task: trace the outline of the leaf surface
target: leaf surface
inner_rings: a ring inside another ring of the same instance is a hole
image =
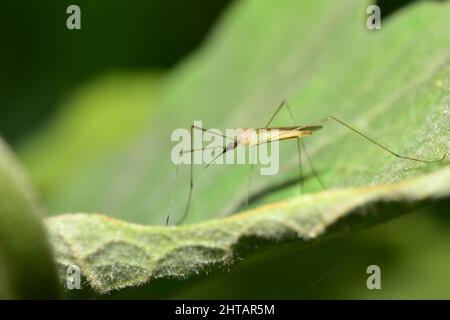
[[[292,198],[286,201],[273,203],[233,216],[192,225],[168,227],[136,225],[98,214],[67,214],[51,218],[47,221],[61,270],[65,270],[68,265],[78,265],[91,286],[99,293],[105,293],[111,290],[140,285],[153,279],[174,277],[181,278],[215,267],[227,265],[256,248],[268,243],[280,243],[297,239],[307,243],[323,235],[330,235],[373,225],[410,212],[426,204],[441,202],[450,197],[450,168],[446,168],[418,179],[403,183],[330,191]]]

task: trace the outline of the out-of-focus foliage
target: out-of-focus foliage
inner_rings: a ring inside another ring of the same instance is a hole
[[[65,105],[58,114],[53,125],[46,128],[27,141],[23,146],[21,157],[26,164],[32,175],[33,180],[41,191],[50,208],[52,214],[60,213],[65,208],[76,208],[80,195],[84,195],[88,192],[94,201],[101,201],[99,193],[95,189],[95,181],[111,174],[110,168],[122,160],[119,155],[129,142],[151,124],[154,109],[150,107],[156,96],[163,77],[148,73],[128,73],[120,72],[106,75],[85,86],[66,100]],[[60,183],[65,180],[64,186]]]
[[[55,264],[53,258],[41,218],[42,213],[37,203],[34,190],[30,186],[27,178],[24,174],[22,167],[17,164],[16,160],[7,146],[0,139],[0,298],[16,299],[45,298],[57,298],[60,293],[59,285],[57,281]]]
[[[196,47],[207,33],[212,23],[230,0],[197,0],[193,1],[175,0],[136,0],[132,1],[84,0],[66,0],[50,1],[18,0],[2,2],[0,25],[2,32],[2,50],[0,50],[0,104],[1,108],[0,131],[9,143],[18,144],[36,132],[51,118],[53,113],[62,106],[61,102],[73,88],[90,80],[100,74],[118,70],[166,69],[173,66]],[[81,10],[81,30],[73,31],[67,29],[66,20],[69,16],[66,12],[67,6],[77,4]]]

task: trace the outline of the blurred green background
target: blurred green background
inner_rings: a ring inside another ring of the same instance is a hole
[[[169,1],[159,0],[112,1],[100,0],[94,2],[85,0],[75,1],[44,1],[21,0],[3,2],[1,11],[2,47],[0,54],[1,74],[0,103],[1,107],[0,132],[11,143],[16,144],[30,135],[48,120],[61,105],[61,100],[82,84],[109,71],[124,70],[132,71],[153,70],[163,71],[169,69],[198,46],[207,34],[215,20],[230,1],[226,0],[211,1],[205,0],[182,1],[178,0]],[[82,10],[82,32],[69,31],[65,26],[67,17],[66,9],[70,4],[78,4]]]
[[[131,71],[154,70],[162,72],[170,69],[199,46],[223,11],[233,1],[229,0],[195,0],[189,1],[173,0],[169,1],[159,0],[112,1],[98,0],[94,2],[85,0],[73,1],[45,1],[20,0],[3,2],[0,22],[2,38],[0,85],[0,104],[1,108],[0,133],[10,144],[17,145],[46,123],[62,105],[61,101],[80,86],[98,76],[111,71],[124,70]],[[65,26],[67,16],[64,11],[71,4],[78,4],[82,9],[82,32],[69,31]],[[377,3],[382,7],[384,17],[415,1],[411,0],[382,0]]]
[[[129,1],[75,1],[82,9],[82,32],[70,31],[65,28],[65,9],[74,1],[27,1],[19,0],[2,3],[1,23],[2,37],[0,87],[0,133],[28,164],[31,160],[21,150],[56,117],[66,114],[71,118],[68,134],[73,133],[81,126],[88,128],[82,109],[71,114],[73,105],[83,102],[91,115],[95,113],[97,99],[110,101],[111,106],[108,124],[103,128],[92,125],[94,132],[87,130],[86,139],[91,135],[104,135],[116,147],[127,140],[122,134],[115,134],[117,128],[126,127],[129,135],[146,124],[137,122],[144,121],[157,105],[150,103],[164,78],[164,74],[197,49],[231,1],[212,1],[204,0],[182,1],[144,0]],[[229,298],[450,298],[450,221],[447,216],[426,209],[421,212],[375,228],[304,249],[290,247],[253,257],[228,272],[224,270],[213,276],[200,275],[186,281],[162,280],[150,286],[122,291],[109,297]],[[383,274],[383,291],[369,291],[364,287],[366,275],[364,267],[373,263],[381,265]],[[386,1],[378,1],[385,17],[414,1]],[[131,117],[120,107],[131,100],[136,109]],[[57,164],[50,163],[49,170],[58,172]],[[101,121],[102,113],[100,108],[95,122]],[[116,96],[110,94],[118,87],[122,89]],[[96,152],[109,146],[95,146]],[[48,137],[49,141],[65,137]]]

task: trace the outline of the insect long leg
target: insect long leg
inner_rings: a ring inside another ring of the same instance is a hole
[[[296,139],[297,144],[298,158],[299,181],[300,189],[300,193],[303,193],[303,174],[302,159],[301,146],[300,139],[298,136]],[[285,105],[289,113],[291,119],[294,125],[297,123],[291,108],[286,100],[282,101],[284,102],[281,106]]]
[[[177,180],[179,167],[181,165],[177,164],[175,170],[175,174],[174,178],[172,182],[172,186],[171,191],[169,203],[169,210],[167,211],[166,224],[167,225],[169,225],[169,221],[170,219],[172,206],[175,190],[175,185]],[[208,147],[192,149],[188,150],[182,150],[179,155],[182,155],[186,153],[193,153],[196,151],[200,151],[216,149],[222,149],[222,147],[218,146],[211,146],[213,147]]]
[[[268,129],[275,118],[279,112],[283,107],[283,106],[287,106],[288,109],[295,126],[295,120],[293,116],[293,114],[290,108],[287,103],[287,100],[283,100],[272,115],[271,117],[265,126],[265,129]],[[247,191],[247,195],[245,201],[246,207],[248,206],[251,189],[252,176],[253,168],[253,163],[254,162],[250,161],[249,174],[248,186]],[[301,153],[300,142],[298,138],[297,140],[297,145],[299,157],[299,174],[300,188],[300,192],[302,192],[303,186],[301,157]]]
[[[306,148],[306,145],[303,140],[301,140],[301,144],[303,148],[304,152],[310,167],[313,174],[316,178],[323,189],[326,189],[326,186],[320,177],[313,164],[308,152]]]
[[[173,201],[175,191],[176,183],[178,175],[179,168],[179,164],[176,165],[175,174],[172,183],[170,194],[169,203],[169,207],[166,218],[166,223],[164,224],[168,225],[170,219]]]
[[[302,191],[303,185],[303,181],[302,177],[303,177],[302,171],[301,160],[301,148],[303,148],[306,157],[309,165],[313,174],[318,181],[322,188],[325,189],[326,187],[315,168],[307,150],[304,142],[303,139],[297,138],[297,146],[299,154],[299,173],[300,177],[301,189]],[[297,123],[294,117],[292,110],[286,100],[286,105],[290,114],[292,121],[293,119],[294,125]]]
[[[202,151],[210,149],[221,149],[224,147],[218,146],[206,147],[198,148],[194,148],[193,133],[193,129],[201,130],[208,133],[223,137],[223,138],[228,139],[233,141],[235,140],[229,137],[207,129],[192,125],[190,130],[191,140],[191,150],[183,150],[181,154],[190,153],[190,157],[189,188],[188,198],[187,202],[183,216],[179,219],[178,223],[180,223],[184,220],[188,213],[190,208],[193,190],[193,172],[194,156],[194,152],[198,151]],[[170,212],[169,210],[166,220],[166,225],[168,225],[170,220]],[[178,166],[177,168],[176,170],[178,170]]]
[[[245,200],[245,207],[247,208],[249,204],[250,192],[251,192],[252,180],[253,166],[254,168],[253,161],[254,158],[252,158],[251,160],[250,158],[249,175],[247,187],[247,192]],[[254,153],[251,153],[252,156],[254,156]],[[250,148],[249,150],[250,153]],[[251,148],[253,147],[249,147]]]
[[[190,158],[190,177],[188,199],[186,207],[184,212],[183,215],[179,221],[179,223],[183,221],[185,217],[186,217],[190,207],[192,197],[193,187],[193,168],[194,156],[194,152],[190,152],[191,157]],[[190,132],[191,136],[191,150],[195,149],[194,148],[193,133],[194,128],[197,128],[193,125],[192,124]]]
[[[266,129],[269,128],[272,122],[283,106],[287,104],[287,100],[283,100],[274,113],[269,120],[265,127]]]
[[[185,218],[189,210],[191,202],[193,187],[193,171],[194,149],[193,132],[194,128],[199,128],[193,125],[192,124],[190,131],[191,140],[190,141],[191,145],[190,154],[190,174],[189,172],[190,177],[188,198],[185,210],[181,219],[179,219],[178,223],[182,222]]]
[[[210,133],[211,134],[222,137],[229,140],[234,141],[234,139],[230,137],[223,135],[211,130],[204,128],[193,125],[191,127],[191,135],[192,133],[192,129],[195,129]],[[191,138],[192,140],[192,135]]]
[[[298,151],[299,171],[300,189],[302,192],[303,186],[303,180],[302,163],[301,159],[302,155],[301,149],[303,148],[306,157],[309,165],[313,174],[321,186],[322,188],[326,189],[326,187],[319,175],[313,164],[305,145],[304,141],[297,137],[297,147]],[[268,124],[269,125],[276,115],[281,109],[285,105],[288,110],[289,114],[295,126],[296,122],[297,123],[292,111],[287,101],[288,100],[283,100],[283,101],[278,108],[275,113],[272,117]],[[278,136],[278,139],[281,139],[285,135],[300,129],[305,126],[299,126],[283,134],[283,133]]]
[[[300,193],[301,194],[303,193],[304,183],[303,175],[302,156],[301,145],[300,138],[296,138],[297,149],[298,155],[298,168]]]
[[[323,183],[313,165],[310,157],[306,149],[306,146],[302,139],[298,137],[296,137],[297,141],[297,147],[299,151],[299,166],[300,180],[302,180],[301,155],[301,149],[303,148],[307,157],[310,166],[312,171],[315,176],[319,181],[320,184],[325,188],[324,184]],[[258,143],[257,145],[268,143],[272,142],[270,141],[282,140],[291,133],[300,130],[306,126],[300,126],[283,133],[282,133],[267,140]]]
[[[318,121],[321,122],[325,122],[330,120],[334,120],[335,121],[341,125],[346,127],[359,135],[369,141],[373,143],[382,149],[393,155],[398,158],[410,160],[419,162],[428,163],[438,162],[441,161],[447,157],[448,153],[448,152],[444,153],[444,154],[441,158],[433,160],[420,159],[418,158],[402,155],[399,154],[393,151],[381,144],[375,140],[364,134],[353,127],[333,116],[329,116]]]
[[[185,150],[183,150],[179,153],[182,155],[188,153],[194,152],[196,151],[200,151],[216,149],[221,149],[224,147],[218,146],[212,146],[210,147],[205,147],[193,149]]]

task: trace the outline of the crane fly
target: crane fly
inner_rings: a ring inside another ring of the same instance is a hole
[[[194,184],[193,183],[193,154],[197,151],[204,151],[208,149],[219,149],[219,153],[205,166],[205,169],[226,153],[235,149],[239,146],[244,146],[253,147],[259,145],[276,141],[280,141],[296,139],[298,152],[298,161],[300,190],[302,190],[302,148],[305,154],[309,165],[313,174],[325,190],[325,185],[315,169],[304,144],[302,138],[306,137],[323,128],[322,124],[331,120],[352,131],[368,141],[374,144],[383,150],[398,158],[423,163],[430,163],[442,161],[447,157],[448,151],[440,159],[430,160],[422,159],[398,154],[345,122],[333,116],[329,116],[319,120],[313,125],[296,125],[297,122],[289,105],[286,100],[283,100],[274,113],[264,128],[256,128],[238,129],[234,138],[207,129],[193,125],[191,127],[191,149],[182,151],[182,154],[186,153],[190,153],[191,157],[190,168],[190,181],[188,198],[184,213],[182,217],[179,221],[180,223],[187,215],[190,208]],[[200,130],[211,134],[220,136],[230,141],[224,147],[204,147],[195,149],[193,146],[193,130]],[[271,123],[283,107],[287,108],[290,117],[294,126],[284,127],[270,127]],[[248,190],[246,201],[247,206],[251,185],[251,179],[249,179]],[[166,219],[166,225],[169,225],[170,215],[170,210]],[[171,196],[171,203],[173,197],[174,187]],[[178,166],[177,164],[176,175],[178,171]],[[249,168],[252,169],[252,163]]]

